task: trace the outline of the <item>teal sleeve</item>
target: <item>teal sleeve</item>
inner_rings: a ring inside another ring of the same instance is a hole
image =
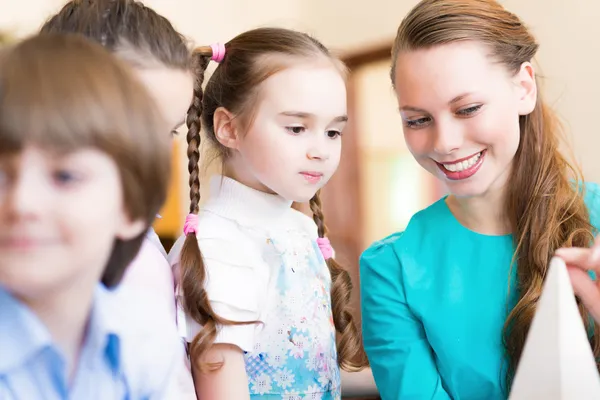
[[[360,271],[361,303],[364,344],[381,398],[385,400],[416,399],[451,399],[443,387],[435,362],[433,352],[427,340],[422,324],[412,313],[406,300],[400,263],[390,242],[399,238],[401,234],[397,234],[373,245],[362,254],[360,262]]]
[[[590,222],[595,231],[593,233],[595,238],[600,230],[600,187],[595,183],[589,182],[585,182],[584,201],[587,208],[589,214]],[[592,280],[597,280],[597,273],[593,270],[589,270],[588,273]]]
[[[585,185],[585,192],[584,199],[589,215],[591,224],[597,231],[600,230],[600,188],[596,183],[587,182]]]

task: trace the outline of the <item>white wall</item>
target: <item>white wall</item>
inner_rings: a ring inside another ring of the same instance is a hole
[[[417,0],[254,0],[215,0],[210,2],[197,0],[145,0],[147,4],[169,18],[177,28],[199,44],[227,40],[239,32],[259,25],[274,24],[303,29],[316,35],[326,44],[338,50],[355,51],[376,44],[392,41],[399,22]],[[546,77],[547,98],[557,107],[561,116],[566,120],[573,137],[575,152],[588,178],[600,182],[600,159],[596,154],[600,146],[600,138],[595,117],[600,104],[597,95],[600,91],[600,46],[597,41],[600,36],[600,2],[589,0],[502,0],[503,4],[523,18],[532,28],[541,44],[539,62]],[[0,0],[0,29],[15,28],[18,35],[34,32],[52,11],[56,11],[64,0]]]
[[[198,44],[204,44],[219,41],[225,41],[242,31],[261,25],[271,24],[301,28],[301,0],[255,0],[251,2],[243,0],[217,0],[210,2],[194,0],[143,0],[144,3],[169,19],[177,29]],[[12,31],[19,36],[34,33],[52,13],[56,12],[67,0],[0,0],[0,29]]]
[[[563,120],[567,122],[566,127],[571,137],[576,158],[580,161],[586,178],[600,183],[600,159],[597,154],[600,149],[600,128],[597,117],[600,106],[600,76],[598,72],[600,65],[600,46],[598,42],[600,35],[600,2],[587,0],[506,0],[504,4],[524,19],[531,27],[541,46],[538,61],[543,73],[546,77],[546,97],[555,106]]]
[[[64,2],[61,0],[0,0],[0,29],[18,36],[25,35],[35,31],[45,20],[48,16],[57,11]]]

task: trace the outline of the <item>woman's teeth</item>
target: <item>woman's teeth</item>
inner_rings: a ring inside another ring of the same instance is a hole
[[[479,159],[481,155],[481,152],[480,152],[468,159],[460,162],[449,164],[442,164],[446,170],[453,172],[460,172],[465,170],[471,167],[476,164]]]

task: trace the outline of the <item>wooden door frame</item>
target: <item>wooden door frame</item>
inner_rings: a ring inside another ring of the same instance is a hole
[[[392,42],[385,42],[380,44],[372,46],[366,49],[350,52],[343,56],[342,59],[349,69],[350,73],[357,68],[362,67],[369,64],[387,60],[391,58]]]
[[[361,320],[360,308],[359,273],[359,257],[363,250],[364,239],[363,234],[364,230],[361,169],[360,148],[357,118],[357,103],[356,83],[353,72],[359,68],[374,63],[390,59],[392,43],[389,42],[345,55],[342,59],[349,68],[348,85],[348,113],[350,118],[344,134],[340,167],[327,186],[323,189],[322,196],[323,209],[329,231],[329,237],[336,252],[336,260],[349,272],[354,286],[351,303],[353,307],[353,315],[359,324]],[[303,211],[311,211],[302,206]]]

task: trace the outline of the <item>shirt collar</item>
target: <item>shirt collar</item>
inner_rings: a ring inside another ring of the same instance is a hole
[[[52,347],[52,341],[49,332],[32,311],[14,297],[0,285],[0,355],[0,374],[6,373],[11,369],[19,366],[23,364],[35,354],[47,347]]]
[[[114,302],[114,294],[109,291],[103,285],[99,284],[96,289],[87,332],[87,336],[85,346],[89,348],[92,354],[101,354],[114,373],[118,374],[122,372],[122,361],[120,343],[119,327],[111,316],[112,303]]]
[[[4,288],[0,285],[0,355],[0,375],[7,373],[12,369],[23,365],[46,348],[52,348],[60,354],[53,342],[49,332],[45,326],[29,308],[13,296]],[[122,370],[120,343],[117,328],[111,322],[108,305],[111,295],[101,284],[96,289],[85,341],[81,354],[82,357],[102,357],[115,374],[120,374]]]
[[[253,189],[237,181],[227,177],[218,175],[212,177],[210,183],[210,198],[203,207],[204,210],[244,223],[267,225],[278,222],[285,213],[290,211],[292,201],[289,201],[278,195],[274,194],[270,194]]]

